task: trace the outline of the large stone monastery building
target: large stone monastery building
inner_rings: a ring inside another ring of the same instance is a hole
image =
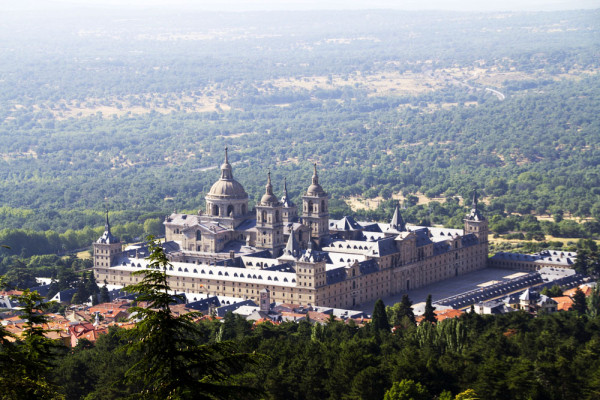
[[[370,301],[486,267],[488,251],[488,223],[477,208],[477,199],[474,194],[472,209],[464,220],[464,230],[411,226],[405,225],[397,206],[390,223],[358,222],[349,216],[336,221],[329,218],[328,195],[320,185],[315,164],[312,181],[302,197],[301,214],[288,195],[286,184],[281,198],[275,197],[269,172],[264,195],[253,211],[248,208],[248,196],[241,184],[234,179],[226,151],[220,177],[206,196],[206,208],[195,215],[174,213],[165,219],[166,241],[163,246],[172,264],[167,272],[171,288],[180,292],[248,298],[259,302],[259,292],[266,288],[269,292],[271,301],[308,305],[351,308]],[[93,244],[95,276],[100,284],[128,285],[136,282],[141,278],[130,274],[148,267],[147,248],[140,246],[122,250],[122,243],[111,234],[107,215],[105,233]]]

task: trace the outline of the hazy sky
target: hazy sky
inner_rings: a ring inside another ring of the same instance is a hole
[[[121,7],[130,8],[167,7],[174,10],[178,8],[213,11],[245,11],[268,10],[312,10],[335,9],[387,9],[410,10],[446,10],[469,11],[522,11],[550,11],[572,9],[583,9],[600,8],[600,0],[455,0],[309,0],[148,0],[87,0],[83,1],[71,0],[46,0],[41,2],[33,0],[25,1],[30,6],[34,3],[44,4],[42,6],[49,7],[53,4],[74,5],[80,6],[85,5],[106,8]],[[23,6],[23,1],[19,2]]]

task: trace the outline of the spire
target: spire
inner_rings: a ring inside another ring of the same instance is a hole
[[[406,229],[405,223],[400,213],[399,209],[399,205],[397,202],[395,209],[392,219],[390,223],[390,229],[394,229],[398,231],[405,231]]]
[[[103,234],[96,242],[96,243],[107,244],[119,243],[119,239],[111,234],[110,229],[110,225],[108,215],[108,209],[106,210],[105,225],[105,230]]]
[[[221,179],[224,180],[233,180],[232,169],[231,165],[228,160],[228,149],[229,148],[225,147],[225,160],[223,164],[221,166]]]
[[[312,196],[317,196],[321,197],[326,195],[322,188],[319,184],[317,170],[317,165],[318,164],[314,163],[314,170],[312,178],[312,183],[309,187],[307,191],[307,195]]]
[[[105,231],[109,233],[110,233],[110,226],[108,214],[108,209],[106,209],[106,213],[105,226]]]
[[[290,200],[287,188],[287,180],[288,179],[284,178],[284,185],[283,196],[280,201],[283,205],[285,207],[293,207],[296,205]]]
[[[270,169],[268,172],[268,178],[266,188],[266,194],[271,195],[273,195],[272,189],[271,176]]]
[[[274,196],[272,188],[271,178],[270,171],[268,173],[268,179],[267,181],[265,194],[262,196],[261,203],[263,205],[278,205],[279,202],[277,198]]]
[[[300,248],[299,244],[296,240],[293,230],[290,230],[290,233],[287,244],[284,250],[284,255],[290,255],[294,257],[298,257],[300,250]]]
[[[473,191],[472,204],[472,208],[470,214],[466,215],[468,220],[477,221],[481,221],[486,220],[478,209],[478,204],[477,191],[475,190]]]

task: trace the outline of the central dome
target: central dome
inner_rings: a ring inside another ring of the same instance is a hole
[[[233,178],[231,165],[228,161],[227,147],[226,149],[225,156],[225,161],[221,166],[221,176],[219,180],[213,184],[207,196],[208,197],[222,199],[247,199],[248,195],[245,191],[242,185]]]
[[[219,179],[211,188],[207,196],[222,198],[227,198],[244,199],[249,198],[243,187],[240,183],[233,179],[231,180],[227,180]]]

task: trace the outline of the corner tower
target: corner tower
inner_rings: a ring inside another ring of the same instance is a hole
[[[284,241],[282,211],[283,207],[280,201],[274,196],[272,187],[270,171],[269,173],[266,186],[266,190],[260,201],[256,206],[256,228],[257,232],[256,243],[257,247],[268,249],[272,251],[273,257],[278,257],[285,245]]]
[[[119,239],[111,233],[108,215],[108,211],[107,209],[106,214],[105,230],[103,234],[93,245],[93,258],[94,268],[101,267],[110,267],[122,250],[122,245]]]
[[[473,190],[472,206],[471,210],[464,220],[464,234],[473,234],[478,237],[480,243],[488,243],[488,223],[485,217],[481,213],[478,209],[478,205],[477,192]]]
[[[248,196],[242,185],[233,178],[232,169],[231,165],[228,160],[228,149],[225,147],[225,160],[221,167],[221,175],[219,180],[214,183],[206,197],[206,214],[219,222],[229,226],[233,229],[237,227],[242,221],[246,219],[248,212]]]
[[[321,186],[318,181],[317,169],[315,163],[312,179],[312,183],[309,187],[305,195],[302,196],[303,206],[303,216],[302,223],[310,228],[311,232],[311,238],[316,241],[320,247],[323,239],[329,235],[328,195]]]

